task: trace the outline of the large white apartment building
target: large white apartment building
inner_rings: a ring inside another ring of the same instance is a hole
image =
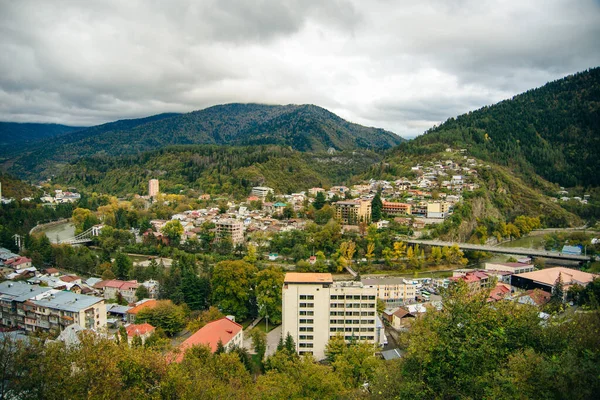
[[[253,187],[251,191],[251,196],[256,196],[261,198],[264,200],[267,196],[269,193],[273,193],[275,191],[271,188],[267,187]]]
[[[402,278],[376,278],[372,279],[362,279],[362,282],[365,287],[375,288],[377,293],[377,297],[385,302],[387,308],[392,308],[415,302],[417,294],[417,285]]]
[[[331,273],[287,273],[284,282],[282,300],[282,334],[284,338],[289,333],[295,341],[298,354],[311,354],[318,360],[325,358],[325,348],[330,338],[337,335],[342,335],[348,341],[353,340],[366,341],[372,343],[379,343],[379,334],[376,322],[376,289],[367,287],[360,282],[334,282]]]

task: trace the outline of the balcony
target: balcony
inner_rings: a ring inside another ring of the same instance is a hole
[[[50,327],[50,325],[48,321],[40,320],[37,321],[37,326],[42,328],[49,329]]]
[[[17,315],[24,316],[26,315],[24,310],[22,309],[17,309]]]

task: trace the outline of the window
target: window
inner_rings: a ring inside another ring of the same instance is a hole
[[[336,295],[331,295],[330,299],[333,300],[337,300],[338,298],[338,296]]]
[[[300,324],[313,324],[314,322],[314,320],[312,319],[300,319]]]
[[[300,303],[300,308],[313,308],[314,306],[314,304],[312,303]]]
[[[301,348],[313,348],[313,343],[300,343],[299,346]]]
[[[299,339],[302,340],[313,340],[313,335],[299,335]]]
[[[314,316],[314,312],[312,311],[300,311],[299,314],[301,316]]]
[[[300,300],[314,300],[314,295],[300,295]]]
[[[299,330],[301,332],[313,332],[313,327],[300,327]]]

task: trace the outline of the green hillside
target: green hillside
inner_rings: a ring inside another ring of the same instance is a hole
[[[522,175],[532,177],[534,172],[548,180],[567,187],[579,185],[590,186],[600,186],[600,103],[600,68],[595,68],[547,84],[540,88],[531,90],[500,103],[450,119],[438,127],[433,128],[413,141],[400,146],[397,151],[415,154],[436,153],[448,146],[468,149],[470,155],[507,166]]]
[[[330,148],[342,151],[363,148],[382,149],[391,148],[404,140],[398,136],[382,129],[370,128],[347,122],[329,111],[313,105],[297,105],[275,106],[255,104],[227,104],[185,114],[176,115],[149,121],[134,120],[134,126],[126,126],[109,124],[62,136],[59,141],[46,141],[15,160],[11,170],[21,176],[46,176],[57,173],[63,165],[82,157],[97,155],[120,155],[135,154],[177,144],[277,145],[289,146],[298,151],[324,152]]]
[[[34,143],[45,139],[55,137],[59,135],[80,130],[86,128],[55,124],[33,123],[0,122],[0,157],[5,157],[9,156],[15,151],[19,151],[25,146],[29,146]]]
[[[362,173],[372,164],[380,161],[380,156],[370,151],[346,152],[330,155],[299,152],[288,147],[270,146],[238,146],[189,145],[170,147],[137,155],[112,157],[100,156],[85,158],[65,167],[53,182],[91,191],[116,195],[137,194],[145,194],[147,190],[148,180],[154,178],[160,179],[161,191],[167,193],[178,193],[182,190],[189,189],[211,194],[231,194],[241,198],[249,193],[252,186],[265,185],[275,188],[278,192],[287,193],[307,189],[314,186],[331,185],[348,181],[354,176]]]

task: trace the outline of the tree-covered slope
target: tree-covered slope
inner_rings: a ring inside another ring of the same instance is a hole
[[[348,150],[360,148],[391,148],[404,140],[391,132],[350,123],[322,108],[310,105],[273,106],[256,104],[227,104],[202,110],[129,126],[107,126],[95,127],[69,135],[62,136],[59,142],[47,142],[15,161],[13,170],[22,176],[56,173],[59,167],[80,157],[99,155],[118,155],[135,154],[177,144],[217,144],[238,145],[273,144],[290,147],[300,151],[325,151],[331,147],[337,150]]]
[[[76,187],[82,190],[119,195],[147,193],[148,179],[156,178],[160,179],[161,192],[178,194],[181,190],[190,189],[215,195],[222,194],[232,194],[239,198],[248,195],[252,186],[264,185],[272,187],[283,194],[310,188],[314,186],[329,185],[346,182],[353,176],[364,172],[370,165],[379,161],[380,156],[370,151],[344,152],[333,155],[302,153],[286,147],[272,146],[227,146],[205,145],[178,145],[136,155],[116,156],[112,157],[104,156],[87,157],[65,167],[53,182]]]
[[[467,148],[470,155],[486,160],[509,166],[515,171],[530,176],[534,172],[548,180],[564,186],[600,186],[600,97],[600,68],[595,68],[547,84],[491,106],[450,119],[438,127],[434,127],[423,135],[408,143],[401,145],[398,151],[419,154],[442,151],[447,146]]]
[[[15,150],[19,150],[24,146],[28,146],[38,141],[78,130],[86,128],[55,124],[33,123],[0,122],[0,156],[6,156]]]

